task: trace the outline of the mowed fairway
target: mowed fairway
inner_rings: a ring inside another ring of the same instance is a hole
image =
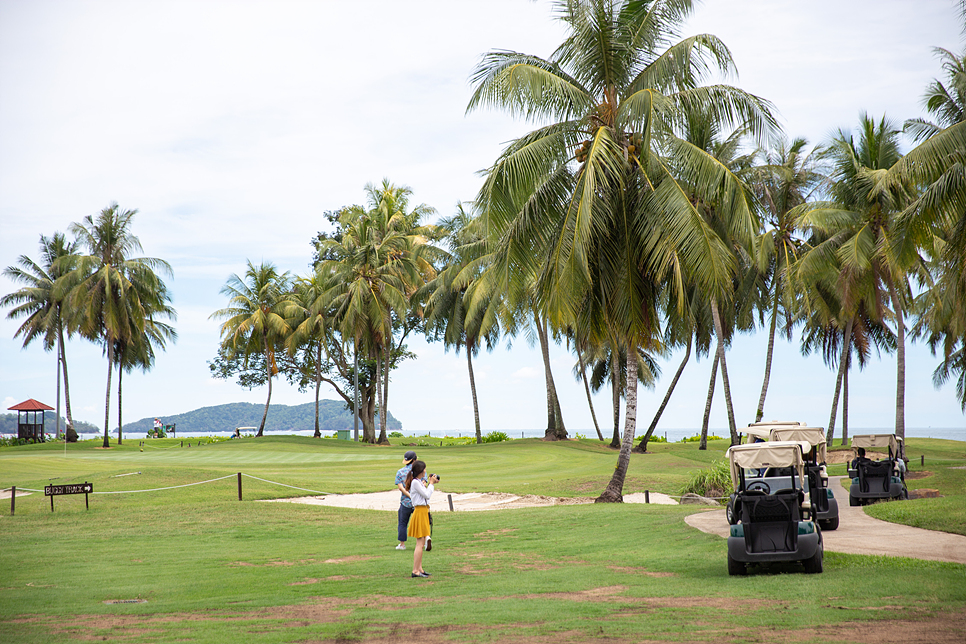
[[[29,446],[0,450],[0,486],[39,489],[49,483],[93,482],[96,492],[130,492],[92,495],[86,511],[83,496],[56,497],[54,513],[42,492],[16,498],[16,515],[0,505],[0,640],[4,642],[451,642],[963,642],[966,632],[966,566],[906,559],[826,553],[824,574],[808,576],[788,565],[740,579],[727,577],[724,540],[689,528],[682,519],[696,508],[652,505],[584,505],[469,513],[435,513],[434,549],[423,561],[431,579],[410,579],[412,551],[395,551],[395,513],[258,501],[306,493],[248,477],[331,493],[389,490],[406,446],[380,447],[286,436],[182,447],[179,441],[151,441],[142,452],[137,439],[106,451],[86,444]],[[417,448],[420,457],[442,476],[441,492],[495,491],[560,496],[593,496],[600,492],[613,469],[617,454],[593,441],[550,444],[529,440],[498,444]],[[655,454],[633,456],[626,493],[649,490],[675,493],[690,474],[723,455],[726,444],[716,441],[706,453],[684,444],[654,445]],[[966,465],[960,444],[937,451],[947,456],[943,467]],[[216,482],[155,492],[130,491],[183,485],[228,476]],[[243,472],[243,502],[237,499],[237,472]]]

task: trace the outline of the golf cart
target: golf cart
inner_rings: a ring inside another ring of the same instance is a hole
[[[849,468],[848,474],[852,480],[850,488],[850,506],[864,505],[880,499],[908,499],[908,492],[904,480],[904,464],[898,464],[904,458],[902,441],[892,434],[869,434],[853,436],[851,443],[852,448],[887,450],[888,457],[880,460],[860,459]]]
[[[823,428],[800,426],[784,426],[772,428],[770,440],[785,441],[800,441],[809,443],[811,449],[805,455],[805,471],[811,504],[816,519],[823,530],[836,530],[839,524],[839,512],[837,502],[830,486],[826,466],[826,443],[825,432]]]
[[[807,573],[821,573],[824,551],[821,530],[814,520],[811,505],[804,495],[805,476],[804,453],[811,450],[810,443],[794,441],[772,441],[733,446],[727,451],[731,472],[731,476],[736,492],[734,499],[734,511],[739,523],[731,526],[728,541],[728,575],[745,575],[749,564],[791,561],[801,561]],[[766,492],[761,485],[750,487],[747,471],[759,472],[771,468],[791,468],[792,475],[786,478],[791,487]]]
[[[838,506],[832,491],[828,486],[828,475],[825,467],[826,457],[825,431],[821,428],[807,427],[804,423],[771,421],[767,423],[757,423],[749,425],[744,432],[747,442],[753,444],[769,441],[799,441],[808,443],[811,447],[804,453],[805,469],[809,500],[822,529],[835,530],[839,524]],[[792,469],[787,467],[745,471],[747,489],[764,491],[766,494],[772,491],[792,487]],[[734,525],[738,523],[739,516],[735,511],[735,498],[737,493],[733,493],[726,506],[726,514],[729,524]]]

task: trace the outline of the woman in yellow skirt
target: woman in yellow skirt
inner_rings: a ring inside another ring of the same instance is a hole
[[[422,578],[429,577],[430,573],[425,572],[422,567],[422,557],[427,538],[430,534],[429,509],[429,500],[434,491],[434,484],[439,481],[437,476],[431,474],[428,478],[428,485],[422,481],[427,466],[423,461],[417,460],[413,465],[411,470],[406,479],[406,488],[410,495],[414,509],[413,515],[410,520],[407,534],[416,540],[412,574],[412,578]]]

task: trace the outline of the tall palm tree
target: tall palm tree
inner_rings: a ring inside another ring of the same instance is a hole
[[[821,151],[806,152],[807,141],[803,138],[797,138],[790,143],[783,138],[774,149],[764,153],[764,163],[754,167],[751,183],[761,205],[766,229],[758,238],[757,270],[769,277],[770,317],[764,375],[755,422],[761,422],[770,379],[775,338],[779,316],[784,320],[783,329],[786,338],[790,341],[797,298],[788,272],[801,255],[801,244],[791,211],[807,201],[826,178],[820,170]]]
[[[142,289],[141,300],[146,308],[143,334],[132,336],[129,340],[119,339],[115,341],[115,354],[118,370],[118,445],[122,444],[123,431],[122,412],[122,387],[123,373],[138,368],[145,373],[153,367],[155,362],[155,349],[163,349],[168,341],[177,340],[177,333],[173,327],[162,319],[176,320],[176,310],[171,306],[166,286],[161,282],[148,289]],[[137,283],[136,288],[146,286]]]
[[[243,355],[246,368],[250,356],[260,353],[265,362],[265,382],[269,388],[263,415],[256,436],[263,436],[272,393],[272,379],[278,372],[275,356],[276,348],[280,346],[291,332],[285,316],[291,299],[291,276],[289,272],[280,273],[274,264],[267,261],[255,266],[249,259],[244,278],[232,273],[220,292],[230,298],[228,307],[214,311],[209,319],[223,320],[220,331],[222,345],[230,354]]]
[[[944,129],[961,122],[966,118],[966,55],[958,55],[944,48],[938,47],[933,50],[942,61],[942,67],[946,74],[946,84],[936,78],[927,86],[922,102],[927,111],[935,117],[935,122],[920,118],[908,119],[902,128],[917,141],[922,141],[938,134]]]
[[[862,113],[857,142],[849,131],[840,130],[828,148],[832,165],[832,201],[807,203],[795,210],[802,213],[798,225],[825,239],[812,248],[799,263],[805,272],[836,272],[845,320],[851,320],[857,312],[863,292],[873,299],[871,315],[880,320],[889,315],[896,327],[897,345],[897,375],[895,433],[902,438],[905,428],[905,325],[904,314],[909,298],[908,274],[920,261],[915,245],[902,243],[897,232],[897,218],[913,200],[914,190],[911,182],[895,180],[890,170],[901,158],[898,143],[899,129],[883,116],[878,122]],[[844,348],[849,346],[850,327],[847,321]],[[891,311],[887,311],[885,300],[891,304]],[[842,370],[847,360],[839,362]]]
[[[472,356],[477,355],[482,343],[491,350],[499,338],[500,328],[495,308],[488,303],[476,309],[474,315],[469,315],[464,302],[467,290],[471,288],[480,274],[486,254],[485,238],[480,234],[479,221],[459,202],[456,214],[442,219],[437,226],[443,231],[449,250],[449,257],[446,265],[427,286],[431,293],[426,304],[425,315],[437,337],[441,337],[446,348],[453,347],[457,354],[461,348],[465,349],[470,387],[474,413],[474,422],[477,444],[482,443],[482,433]]]
[[[295,353],[299,347],[308,346],[314,369],[314,399],[315,403],[314,426],[314,437],[321,437],[319,418],[319,405],[321,384],[323,380],[323,352],[327,351],[327,347],[332,341],[332,330],[333,320],[330,309],[326,306],[324,295],[327,286],[322,278],[317,272],[306,278],[297,278],[287,314],[289,327],[293,329],[286,340],[286,346],[291,354]]]
[[[340,236],[319,241],[319,247],[326,259],[318,266],[327,281],[325,299],[332,308],[342,336],[354,338],[376,362],[376,387],[381,428],[378,442],[387,442],[388,380],[392,357],[404,340],[394,341],[394,324],[408,319],[412,304],[411,297],[436,273],[432,262],[439,250],[430,243],[438,234],[434,226],[420,225],[420,220],[433,211],[422,205],[409,209],[410,188],[398,187],[384,180],[381,186],[367,185],[370,209],[355,207],[343,210],[339,218]],[[367,442],[377,442],[376,436],[363,436]],[[403,334],[412,329],[412,324],[405,324]]]
[[[755,132],[775,126],[766,102],[728,85],[701,85],[710,68],[734,71],[729,51],[715,36],[700,35],[674,42],[693,4],[688,0],[561,0],[555,4],[557,17],[567,25],[567,38],[548,59],[516,52],[500,51],[485,54],[472,79],[476,86],[468,110],[492,106],[547,124],[512,142],[489,171],[477,201],[497,250],[488,278],[509,289],[512,275],[537,274],[536,300],[561,329],[582,317],[598,317],[628,352],[625,427],[616,469],[599,501],[620,501],[636,425],[638,349],[653,350],[659,342],[655,301],[667,275],[679,287],[691,279],[713,294],[725,291],[734,269],[730,249],[709,229],[689,197],[696,193],[716,203],[736,221],[752,211],[738,180],[710,156],[674,135],[673,120],[690,106],[707,105],[723,122],[748,123]]]
[[[54,233],[53,237],[40,236],[40,264],[23,254],[17,259],[18,266],[10,266],[3,270],[4,276],[24,286],[16,291],[0,298],[0,306],[12,307],[7,317],[11,319],[25,318],[13,337],[23,337],[23,347],[38,339],[42,340],[45,352],[57,348],[57,437],[60,433],[60,400],[61,366],[63,370],[64,396],[67,421],[66,432],[70,440],[77,440],[73,425],[64,337],[66,323],[63,297],[54,297],[56,281],[72,273],[77,256],[74,243],[68,242],[62,233]]]
[[[105,429],[103,447],[109,447],[109,421],[112,372],[116,364],[115,348],[118,342],[127,343],[136,342],[145,332],[145,324],[149,318],[156,294],[164,291],[164,283],[155,270],[170,275],[171,269],[167,262],[157,258],[131,256],[143,250],[140,241],[131,231],[132,221],[138,210],[122,210],[117,203],[113,203],[95,216],[90,214],[81,222],[71,224],[70,231],[77,239],[77,243],[88,251],[78,257],[75,270],[77,278],[65,281],[55,289],[55,295],[64,295],[70,308],[77,313],[77,323],[80,333],[89,339],[102,342],[108,361],[108,370],[105,400]]]

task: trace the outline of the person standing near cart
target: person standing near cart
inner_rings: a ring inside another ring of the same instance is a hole
[[[398,511],[397,537],[399,542],[395,550],[405,550],[405,544],[407,540],[408,525],[414,510],[409,490],[406,487],[406,480],[417,457],[415,451],[407,451],[404,455],[404,466],[398,470],[395,479],[396,484],[401,493],[400,504]]]

